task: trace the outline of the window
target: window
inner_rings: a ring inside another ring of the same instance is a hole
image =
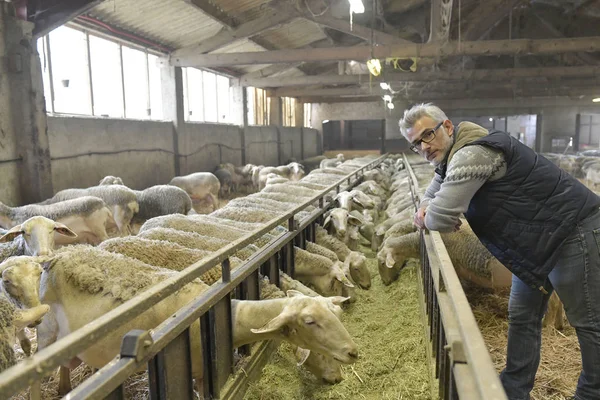
[[[54,30],[47,36],[38,39],[37,46],[40,59],[47,112],[93,115],[122,118],[163,119],[161,84],[161,68],[158,62],[158,57],[143,51],[92,35],[78,29],[63,26]]]
[[[144,52],[123,46],[122,48],[125,98],[125,118],[147,119],[150,115],[149,90],[147,60],[147,56]]]
[[[254,125],[268,125],[270,121],[270,98],[267,97],[265,90],[258,88],[248,87],[247,97],[248,99],[248,123]]]
[[[204,120],[207,122],[218,122],[218,109],[217,86],[217,81],[216,76],[214,73],[203,71],[203,89],[205,109],[205,116]]]
[[[296,99],[288,97],[282,97],[282,116],[283,120],[282,122],[283,126],[288,126],[292,127],[295,126],[295,111]]]
[[[150,100],[151,118],[157,120],[162,120],[163,118],[162,90],[161,79],[161,69],[158,57],[154,55],[148,54],[148,63],[150,94]]]
[[[94,103],[94,115],[120,118],[124,117],[123,93],[121,67],[121,52],[120,47],[117,43],[93,36],[90,36],[90,49],[92,76],[93,97]]]
[[[202,71],[192,68],[185,68],[183,75],[184,79],[183,86],[184,84],[184,112],[187,119],[185,120],[199,122],[204,121],[204,103],[202,87],[203,85],[203,78]]]
[[[86,36],[83,32],[63,26],[56,29],[49,34],[50,50],[50,58],[52,73],[51,77],[54,90],[54,111],[62,113],[91,114],[91,105]]]
[[[47,45],[47,37],[37,39],[37,50],[40,57],[41,70],[43,85],[44,96],[45,98],[46,112],[53,112],[53,104],[51,92],[50,81],[50,67],[48,58]]]
[[[226,77],[217,75],[217,87],[218,109],[218,122],[225,123],[230,121],[230,102],[231,98],[230,87],[230,80]]]
[[[303,104],[304,112],[304,122],[303,126],[306,127],[312,127],[311,121],[312,115],[312,103],[305,103]]]

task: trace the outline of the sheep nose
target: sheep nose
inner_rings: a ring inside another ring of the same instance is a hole
[[[355,347],[353,347],[349,349],[347,353],[349,357],[356,359],[358,359],[359,355],[358,353],[358,349]]]

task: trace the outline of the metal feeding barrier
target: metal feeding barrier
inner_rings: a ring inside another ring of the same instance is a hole
[[[426,335],[431,347],[428,346],[428,357],[434,370],[433,374],[438,380],[439,398],[446,400],[452,399],[503,400],[507,398],[471,308],[439,232],[421,230],[420,253],[421,268],[418,274],[421,290],[419,294],[422,311],[427,326]],[[410,178],[411,193],[416,210],[420,200],[418,181],[405,154],[404,162]]]
[[[339,194],[340,186],[354,187],[363,177],[365,171],[379,165],[388,155],[383,155],[339,180],[306,202],[271,220],[261,228],[238,239],[211,255],[191,265],[176,275],[148,289],[102,316],[0,374],[0,399],[7,399],[37,382],[127,322],[171,295],[218,264],[222,265],[222,279],[151,331],[132,330],[123,337],[119,355],[72,391],[64,398],[73,399],[125,399],[124,381],[138,371],[147,367],[150,399],[194,399],[190,341],[201,341],[204,377],[200,395],[206,399],[221,398],[221,391],[234,370],[231,316],[231,293],[235,291],[236,299],[259,300],[259,271],[279,286],[279,270],[294,277],[294,244],[304,248],[306,241],[315,241],[316,224],[330,204],[325,204],[325,195],[333,191]],[[229,257],[283,223],[287,223],[288,231],[279,236],[257,252],[236,269],[231,272]],[[318,201],[319,207],[301,222],[295,219],[296,214]],[[201,335],[192,335],[190,326],[199,320]],[[243,346],[239,351],[247,355],[251,347]]]

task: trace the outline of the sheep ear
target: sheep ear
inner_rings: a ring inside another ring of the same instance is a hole
[[[395,261],[391,252],[389,252],[386,257],[386,264],[387,268],[393,268],[395,264]]]
[[[299,366],[303,365],[310,355],[310,350],[299,347],[297,347],[295,354],[296,358],[299,360],[297,364],[297,366]]]
[[[351,299],[351,297],[335,296],[326,297],[330,300],[331,300],[334,305],[340,306],[345,302]]]
[[[323,224],[323,228],[327,228],[328,226],[331,222],[331,216],[327,216]]]
[[[340,273],[336,273],[335,277],[338,280],[346,286],[351,287],[351,288],[355,287],[349,280],[341,271]]]
[[[65,225],[59,222],[55,222],[55,226],[54,228],[55,232],[56,232],[64,236],[72,237],[73,238],[78,237],[76,236],[78,235]]]
[[[16,225],[7,231],[4,235],[0,237],[0,243],[5,243],[13,240],[20,235],[24,233],[22,229],[21,225]]]
[[[359,218],[354,215],[349,215],[348,218],[348,223],[353,224],[351,225],[359,226],[363,224],[363,223],[362,219]]]
[[[22,310],[16,310],[14,316],[13,321],[14,327],[18,330],[22,329],[33,324],[37,321],[40,321],[44,316],[50,309],[49,305],[42,305],[31,308]]]
[[[284,311],[279,315],[271,320],[266,324],[262,327],[258,329],[251,329],[251,332],[257,334],[269,333],[277,331],[286,326],[287,322],[288,324],[292,318],[291,314]]]

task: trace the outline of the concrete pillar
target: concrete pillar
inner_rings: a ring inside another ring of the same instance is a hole
[[[16,18],[13,4],[0,1],[0,133],[3,141],[15,143],[20,160],[17,165],[19,190],[19,197],[15,204],[28,204],[40,201],[53,196],[51,163],[44,96],[40,61],[32,36],[33,24]]]
[[[180,156],[180,145],[182,145],[180,138],[183,132],[185,122],[183,100],[183,88],[182,69],[179,67],[171,67],[166,59],[161,59],[161,84],[163,111],[164,119],[173,121],[172,129],[175,175],[180,175],[189,173],[186,168],[186,159]]]
[[[270,108],[270,118],[269,125],[281,126],[283,125],[282,120],[283,120],[282,109],[282,99],[279,97],[271,97]]]
[[[303,127],[304,125],[304,103],[297,101],[295,103],[295,127]]]
[[[233,83],[230,89],[232,93],[232,99],[230,111],[231,113],[232,119],[231,123],[239,126],[240,138],[240,159],[241,165],[246,165],[245,144],[245,128],[248,124],[247,93],[246,88],[241,86],[237,83]]]

